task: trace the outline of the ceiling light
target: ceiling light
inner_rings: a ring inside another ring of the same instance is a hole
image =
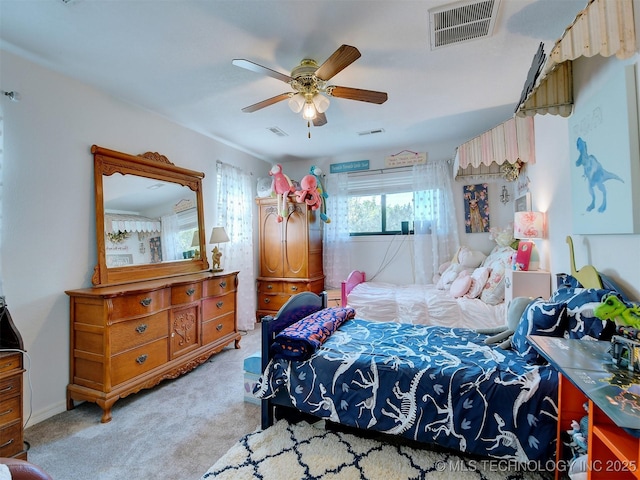
[[[303,107],[305,103],[305,98],[303,94],[301,93],[297,93],[290,98],[288,103],[289,107],[294,113],[298,113],[301,112]]]
[[[313,101],[308,101],[304,103],[303,114],[303,118],[307,120],[313,120],[316,116],[317,115],[316,108]]]
[[[313,102],[318,113],[324,113],[328,108],[330,104],[330,100],[325,96],[318,93],[313,98]]]

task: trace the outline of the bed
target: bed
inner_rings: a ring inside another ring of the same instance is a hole
[[[490,337],[472,329],[407,324],[400,322],[370,322],[348,307],[326,308],[326,296],[303,292],[291,298],[274,317],[265,317],[262,322],[262,373],[253,394],[262,399],[262,427],[266,428],[274,423],[274,416],[285,416],[289,409],[345,426],[393,435],[466,453],[521,462],[547,462],[555,457],[558,373],[527,342],[527,335],[543,335],[606,341],[613,333],[610,322],[593,317],[593,308],[605,295],[616,293],[598,283],[588,289],[569,274],[565,284],[556,290],[550,299],[532,299],[527,302],[508,350],[489,342]],[[302,337],[308,348],[298,349]]]
[[[477,253],[462,246],[456,254],[453,262],[448,262],[434,283],[425,285],[417,284],[398,285],[382,282],[368,282],[364,272],[355,270],[341,283],[341,305],[355,308],[361,318],[373,321],[392,321],[405,323],[454,327],[487,328],[497,327],[505,324],[507,306],[504,301],[504,286],[506,270],[510,267],[511,257],[515,251],[511,247],[495,247],[488,256],[478,259]]]

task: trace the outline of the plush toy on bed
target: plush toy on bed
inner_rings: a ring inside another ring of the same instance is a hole
[[[485,341],[485,343],[490,345],[497,344],[500,348],[507,349],[511,348],[511,339],[517,328],[524,312],[533,299],[529,297],[515,297],[509,304],[507,312],[507,324],[501,327],[497,327],[493,329],[478,329],[477,332],[491,335]]]
[[[594,310],[594,315],[603,320],[609,320],[614,321],[617,327],[630,327],[637,330],[640,330],[640,305],[627,304],[620,299],[616,294],[609,294],[602,298],[601,303]]]
[[[286,216],[286,202],[287,196],[295,190],[292,182],[287,175],[282,172],[282,166],[279,164],[274,164],[268,174],[273,177],[272,186],[272,190],[275,194],[278,200],[277,210],[278,214],[277,219],[279,223],[283,221],[283,216]]]

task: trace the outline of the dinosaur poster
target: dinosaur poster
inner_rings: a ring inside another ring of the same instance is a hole
[[[578,100],[574,106],[574,112],[569,121],[569,137],[573,222],[573,234],[611,234],[640,233],[640,194],[636,185],[635,197],[633,183],[639,181],[640,169],[636,89],[634,65],[616,69],[594,95],[583,101]]]

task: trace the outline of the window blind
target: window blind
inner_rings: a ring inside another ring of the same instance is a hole
[[[398,168],[392,169],[348,173],[348,195],[370,195],[405,192],[412,191],[412,185],[413,177],[411,168]]]

